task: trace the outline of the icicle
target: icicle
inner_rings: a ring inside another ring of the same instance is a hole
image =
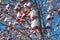
[[[50,20],[51,18],[52,17],[48,14],[46,18],[46,20]]]
[[[19,11],[17,14],[17,18],[21,18],[21,13]]]
[[[11,4],[7,4],[6,7],[7,8],[9,9],[10,5]]]
[[[58,9],[58,15],[60,15],[60,9]]]
[[[7,18],[5,18],[4,21],[5,22],[9,19]]]
[[[36,11],[34,10],[33,10],[27,15],[31,15],[30,16],[31,19],[35,19],[38,18],[38,15]]]
[[[15,27],[17,26],[18,22],[14,21],[12,24],[14,28]]]
[[[38,19],[34,19],[31,23],[31,28],[34,30],[38,29],[39,24],[39,20]]]
[[[47,33],[48,39],[50,37],[50,33]]]
[[[51,28],[50,23],[47,23],[46,25],[46,29]]]
[[[52,17],[49,13],[46,18],[46,20],[52,20],[53,19],[53,15]]]
[[[51,4],[48,9],[48,11],[52,10],[53,8],[53,6]]]
[[[8,25],[11,26],[12,24],[12,22],[8,22]]]
[[[10,4],[7,4],[5,10],[5,12],[9,12],[10,10]]]
[[[14,12],[18,12],[20,8],[17,6],[21,3],[18,2],[15,7],[14,10]]]

